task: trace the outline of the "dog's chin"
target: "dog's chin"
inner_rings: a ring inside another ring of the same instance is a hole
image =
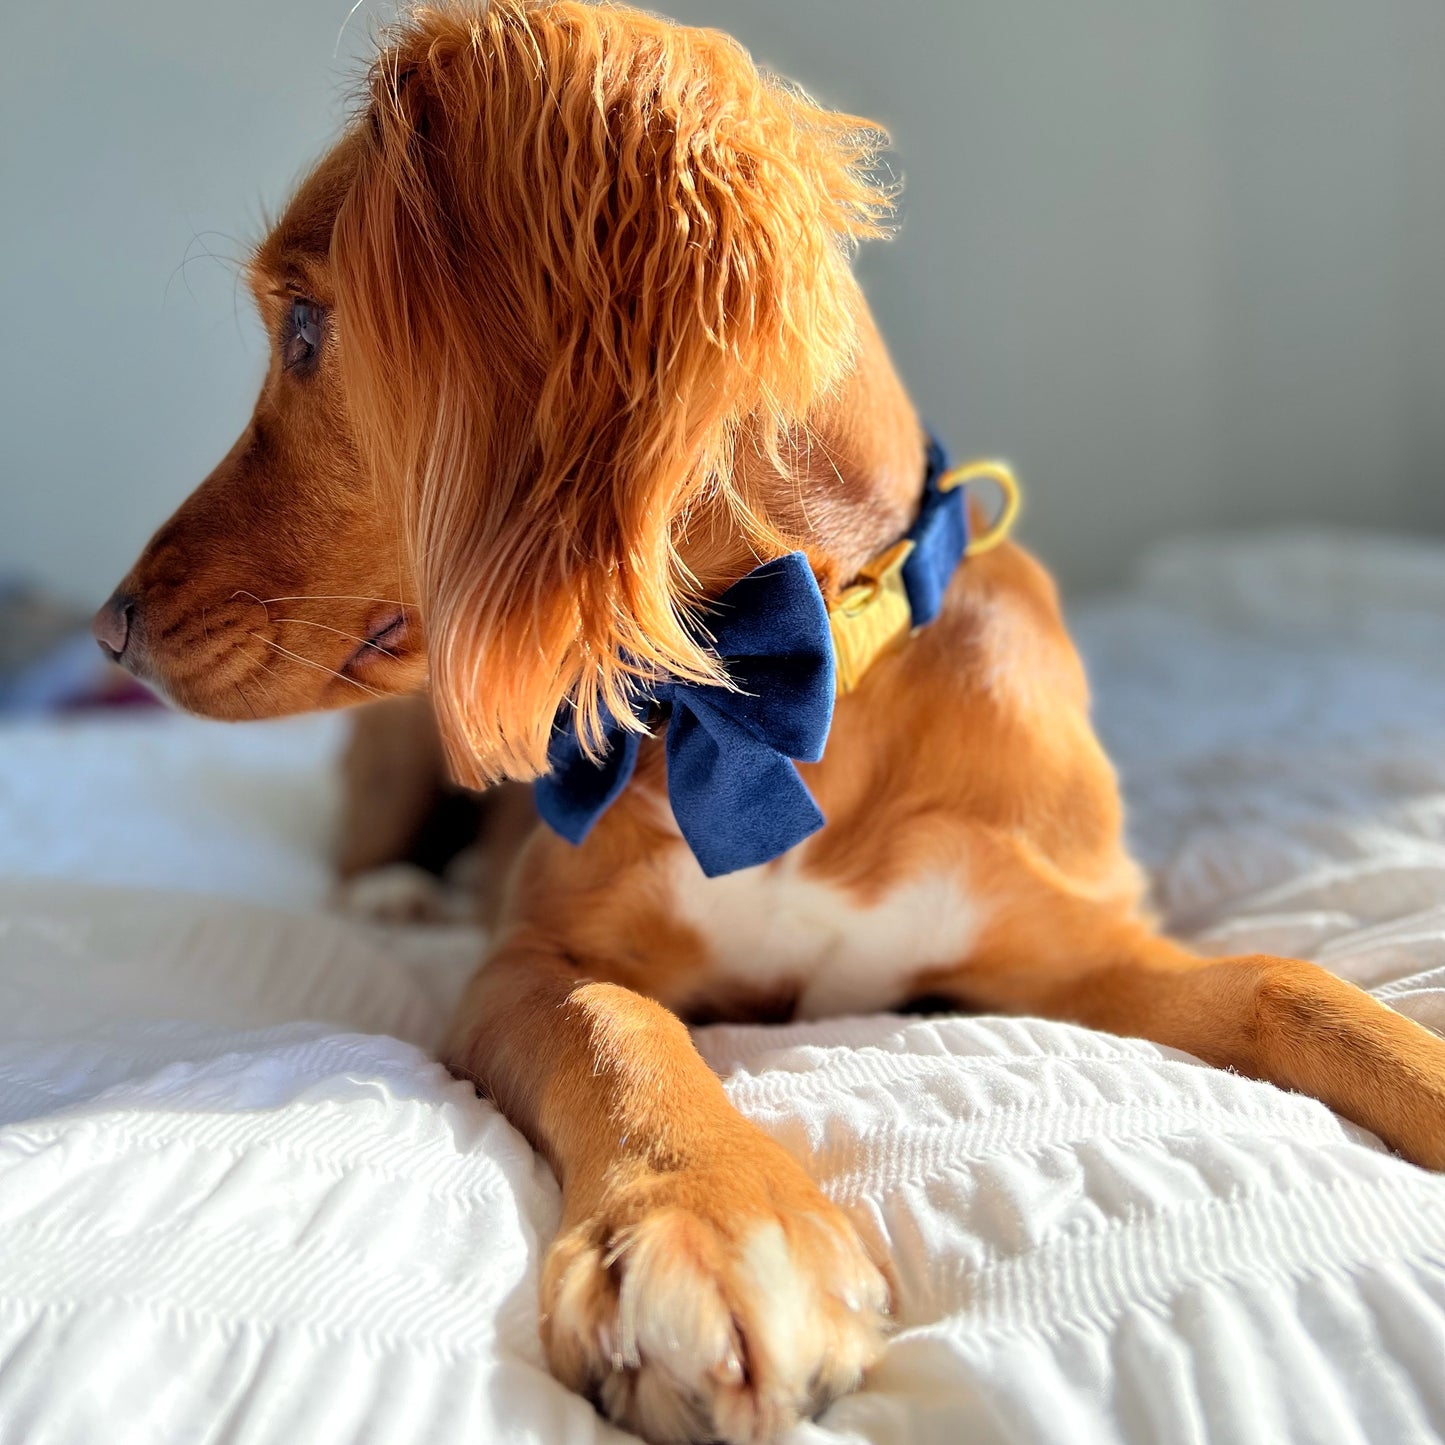
[[[266,656],[250,665],[169,669],[151,660],[128,669],[168,707],[193,716],[225,722],[258,721],[346,708],[415,693],[427,687],[428,669],[424,650],[396,647],[388,650],[374,649],[324,662]]]
[[[159,674],[151,674],[137,678],[171,710],[210,721],[225,722],[263,721],[343,707],[348,699],[338,696],[332,697],[314,687],[309,680],[300,679],[293,685],[288,679],[255,674],[223,681],[178,679]],[[369,700],[365,695],[358,693],[357,701]]]

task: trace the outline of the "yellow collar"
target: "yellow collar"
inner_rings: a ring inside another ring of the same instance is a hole
[[[1015,474],[1005,462],[981,459],[928,478],[919,517],[908,535],[869,561],[828,610],[835,657],[837,693],[841,696],[855,689],[877,658],[932,619],[933,614],[919,615],[922,595],[943,590],[959,562],[994,548],[1007,539],[1021,507],[1021,490]],[[969,537],[966,487],[979,481],[994,484],[1003,500],[994,520],[976,536]]]

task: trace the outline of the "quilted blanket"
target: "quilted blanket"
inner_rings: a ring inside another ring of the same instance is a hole
[[[536,1274],[559,1211],[552,1175],[502,1117],[445,1074],[428,1052],[481,945],[471,930],[378,928],[327,912],[325,850],[336,809],[336,718],[230,728],[169,717],[9,726],[0,746],[0,1441],[71,1445],[108,1441],[304,1445],[624,1440],[547,1376],[536,1337]],[[1147,1044],[1037,1020],[870,1018],[778,1029],[717,1028],[698,1037],[737,1105],[795,1153],[896,1265],[899,1330],[864,1390],[795,1432],[794,1445],[1178,1442],[1421,1442],[1445,1439],[1445,1180],[1408,1166],[1320,1105]],[[1134,837],[1173,928],[1209,951],[1271,950],[1319,959],[1428,1025],[1445,1027],[1445,550],[1382,538],[1294,537],[1191,544],[1157,555],[1133,588],[1076,619],[1095,683],[1099,724],[1124,776]]]

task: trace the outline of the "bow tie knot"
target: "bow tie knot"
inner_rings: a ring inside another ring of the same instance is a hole
[[[793,553],[759,566],[720,596],[710,617],[713,647],[733,687],[661,679],[636,698],[635,713],[639,719],[656,703],[668,710],[666,745],[667,785],[674,818],[706,876],[713,877],[766,862],[799,843],[823,826],[823,816],[799,775],[794,761],[819,761],[828,735],[835,697],[834,656],[826,606],[804,554]],[[550,773],[536,784],[537,807],[544,821],[564,838],[579,844],[631,779],[642,742],[638,732],[608,718],[599,762],[586,757],[571,714],[559,715],[549,752]]]

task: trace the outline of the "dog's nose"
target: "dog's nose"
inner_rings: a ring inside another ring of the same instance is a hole
[[[130,637],[134,608],[134,601],[123,592],[118,591],[96,612],[91,625],[92,634],[105,654],[113,661],[120,662],[125,654]]]

